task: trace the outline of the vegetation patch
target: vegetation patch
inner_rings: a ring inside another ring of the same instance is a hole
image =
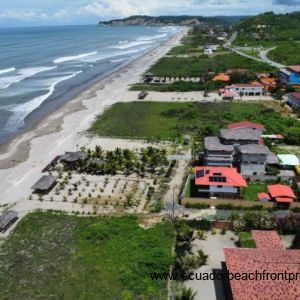
[[[240,232],[239,235],[239,242],[241,247],[244,248],[256,248],[256,245],[254,239],[253,240],[251,232]]]
[[[178,103],[180,102],[131,102],[129,103],[117,103],[112,106],[97,118],[90,129],[91,133],[101,136],[144,139],[156,139],[173,140],[185,134],[189,134],[197,136],[201,142],[204,136],[218,133],[219,129],[225,126],[229,123],[245,120],[256,122],[265,125],[268,133],[279,133],[284,135],[286,144],[300,144],[300,122],[295,119],[283,117],[272,109],[266,107],[260,103],[216,103],[208,102],[204,103],[192,102]]]
[[[265,63],[256,61],[249,58],[245,57],[232,53],[223,55],[218,55],[211,57],[206,57],[204,56],[199,58],[191,57],[163,57],[148,70],[156,76],[165,77],[171,77],[186,76],[201,77],[205,76],[208,72],[222,72],[227,70],[227,69],[244,68],[252,72],[271,72],[276,69]]]
[[[20,222],[15,231],[1,247],[0,270],[1,299],[144,299],[167,299],[167,282],[151,280],[149,272],[167,272],[172,261],[171,249],[173,241],[173,229],[171,223],[167,222],[158,224],[146,230],[138,226],[138,220],[134,217],[108,218],[84,218],[60,214],[36,212],[27,216]]]
[[[269,52],[268,55],[269,58],[275,61],[285,65],[299,64],[300,62],[300,42],[291,42],[287,43],[281,44],[274,49]]]

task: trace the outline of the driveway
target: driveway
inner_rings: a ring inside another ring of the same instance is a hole
[[[194,244],[193,251],[196,252],[201,249],[209,256],[208,259],[207,265],[201,267],[194,272],[201,273],[211,273],[215,270],[221,270],[221,262],[224,261],[224,255],[223,248],[236,248],[235,244],[234,242],[238,239],[233,232],[227,231],[225,235],[221,235],[219,230],[217,230],[217,234],[213,235],[210,233],[207,234],[207,240],[201,240],[197,239],[192,243]],[[203,281],[197,280],[191,281],[186,281],[185,285],[191,288],[197,292],[195,300],[226,300],[224,291],[223,282],[218,280],[214,281],[208,280]]]

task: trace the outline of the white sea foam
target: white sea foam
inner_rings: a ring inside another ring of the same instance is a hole
[[[135,47],[147,44],[150,44],[154,42],[150,40],[149,41],[141,40],[140,41],[136,41],[125,43],[120,44],[115,46],[110,47],[112,48],[119,49],[123,50],[121,49],[126,49]]]
[[[0,69],[0,75],[7,73],[8,73],[12,72],[16,70],[13,66],[12,68],[2,69]]]
[[[48,84],[47,93],[37,97],[29,101],[22,104],[17,104],[6,107],[5,108],[13,113],[7,122],[5,126],[5,130],[13,131],[23,126],[25,118],[33,111],[38,108],[41,104],[51,96],[55,90],[55,87],[60,83],[64,81],[74,77],[82,72],[81,70],[70,75],[61,77],[52,78],[52,80],[47,80]]]
[[[25,79],[33,76],[39,73],[41,73],[47,71],[52,70],[56,68],[56,66],[52,66],[54,67],[40,67],[24,68],[19,70],[16,74],[12,76],[0,77],[0,89],[5,89],[9,87],[13,84],[17,83]]]
[[[122,59],[117,59],[109,61],[112,63],[115,63],[120,62],[126,60],[126,58],[120,58]]]
[[[93,52],[78,54],[80,55],[70,56],[62,57],[54,60],[53,62],[57,64],[66,62],[70,61],[81,60],[81,59],[89,56],[95,55],[99,52],[96,51],[93,51]]]
[[[163,34],[159,34],[152,36],[142,36],[136,39],[139,41],[152,41],[157,39],[161,39],[167,36],[167,33],[161,33]]]

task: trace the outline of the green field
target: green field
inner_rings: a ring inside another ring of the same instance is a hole
[[[208,72],[220,72],[225,71],[228,69],[240,68],[244,68],[251,72],[271,72],[275,70],[275,68],[270,66],[267,64],[260,62],[241,56],[232,53],[232,54],[217,55],[209,58],[205,56],[197,58],[191,57],[163,57],[148,70],[157,76],[164,77],[187,76],[196,76],[194,77],[202,76]]]
[[[99,300],[118,299],[166,299],[167,295],[166,281],[154,281],[150,279],[149,272],[167,272],[172,261],[171,250],[173,239],[173,229],[170,223],[162,223],[146,230],[139,227],[136,217],[106,218],[69,216],[58,214],[37,212],[26,216],[18,225],[14,233],[1,245],[0,268],[0,279],[1,299],[95,299]]]
[[[222,127],[231,122],[247,120],[264,124],[270,133],[280,133],[286,135],[286,142],[292,144],[299,144],[300,140],[300,122],[291,118],[285,118],[273,110],[259,103],[216,103],[210,102],[204,103],[192,102],[188,103],[170,102],[131,102],[127,103],[117,103],[112,106],[96,119],[89,131],[100,136],[146,139],[163,139],[168,140],[180,137],[184,134],[191,134],[200,137],[215,133]]]

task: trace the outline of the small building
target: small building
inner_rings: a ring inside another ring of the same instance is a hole
[[[297,156],[292,154],[278,154],[277,156],[279,160],[279,164],[282,169],[290,169],[294,170],[297,165],[300,165],[300,164],[299,160]]]
[[[213,80],[214,81],[229,82],[230,80],[230,76],[229,76],[224,73],[220,73],[214,77]]]
[[[205,197],[236,198],[240,196],[240,187],[247,187],[247,183],[240,173],[239,175],[236,168],[220,167],[216,167],[203,166],[195,168],[195,186],[197,187],[199,195]]]
[[[208,55],[212,55],[213,53],[213,49],[209,48],[204,48],[204,54]]]
[[[271,201],[270,195],[264,192],[259,193],[257,195],[258,201],[264,202],[268,202]]]
[[[225,90],[236,93],[237,95],[244,96],[260,96],[264,95],[264,88],[262,84],[258,82],[251,82],[253,83],[245,84],[237,84],[229,85],[225,87]]]
[[[269,185],[267,188],[269,192],[271,200],[272,201],[276,202],[277,206],[281,207],[282,208],[288,208],[292,202],[293,203],[296,199],[296,197],[293,191],[289,186],[280,184],[277,184],[273,185]]]
[[[294,93],[289,93],[288,95],[288,99],[287,104],[294,110],[298,112],[300,112],[300,93],[298,92],[292,92]]]
[[[266,173],[266,168],[267,158],[269,153],[269,149],[266,146],[258,144],[246,144],[248,145],[243,145],[239,146],[239,150],[240,154],[239,159],[240,171],[242,175],[246,176],[265,175]]]
[[[3,212],[1,216],[0,217],[0,232],[5,232],[18,218],[18,213],[16,211],[10,210],[6,210],[8,211]]]
[[[79,151],[75,152],[68,152],[60,157],[60,162],[68,166],[69,169],[76,169],[80,163],[87,160],[88,156],[85,152]]]
[[[209,166],[218,166],[231,167],[233,162],[233,158],[234,148],[232,145],[225,145],[221,144],[218,138],[218,137],[211,136],[209,137],[205,137],[204,140],[204,165]]]
[[[43,175],[32,187],[32,188],[34,191],[34,193],[43,194],[47,194],[53,189],[57,182],[57,177],[52,175]]]
[[[284,84],[297,85],[299,85],[300,83],[300,65],[291,65],[285,68],[281,69],[280,70],[279,75],[281,80]]]
[[[290,280],[288,276],[279,275],[284,273],[291,274],[299,274],[300,256],[300,250],[296,249],[285,249],[281,240],[276,231],[260,231],[254,230],[251,235],[257,248],[224,248],[224,256],[225,260],[222,264],[223,272],[242,276],[238,277],[234,276],[231,280],[225,280],[226,299],[240,300],[251,299],[299,299],[300,295],[300,289],[299,280]],[[243,274],[249,274],[242,279]]]
[[[268,139],[272,141],[272,143],[276,143],[276,144],[280,143],[284,140],[284,136],[281,134],[269,134],[267,135],[262,135],[263,140],[264,139]]]

